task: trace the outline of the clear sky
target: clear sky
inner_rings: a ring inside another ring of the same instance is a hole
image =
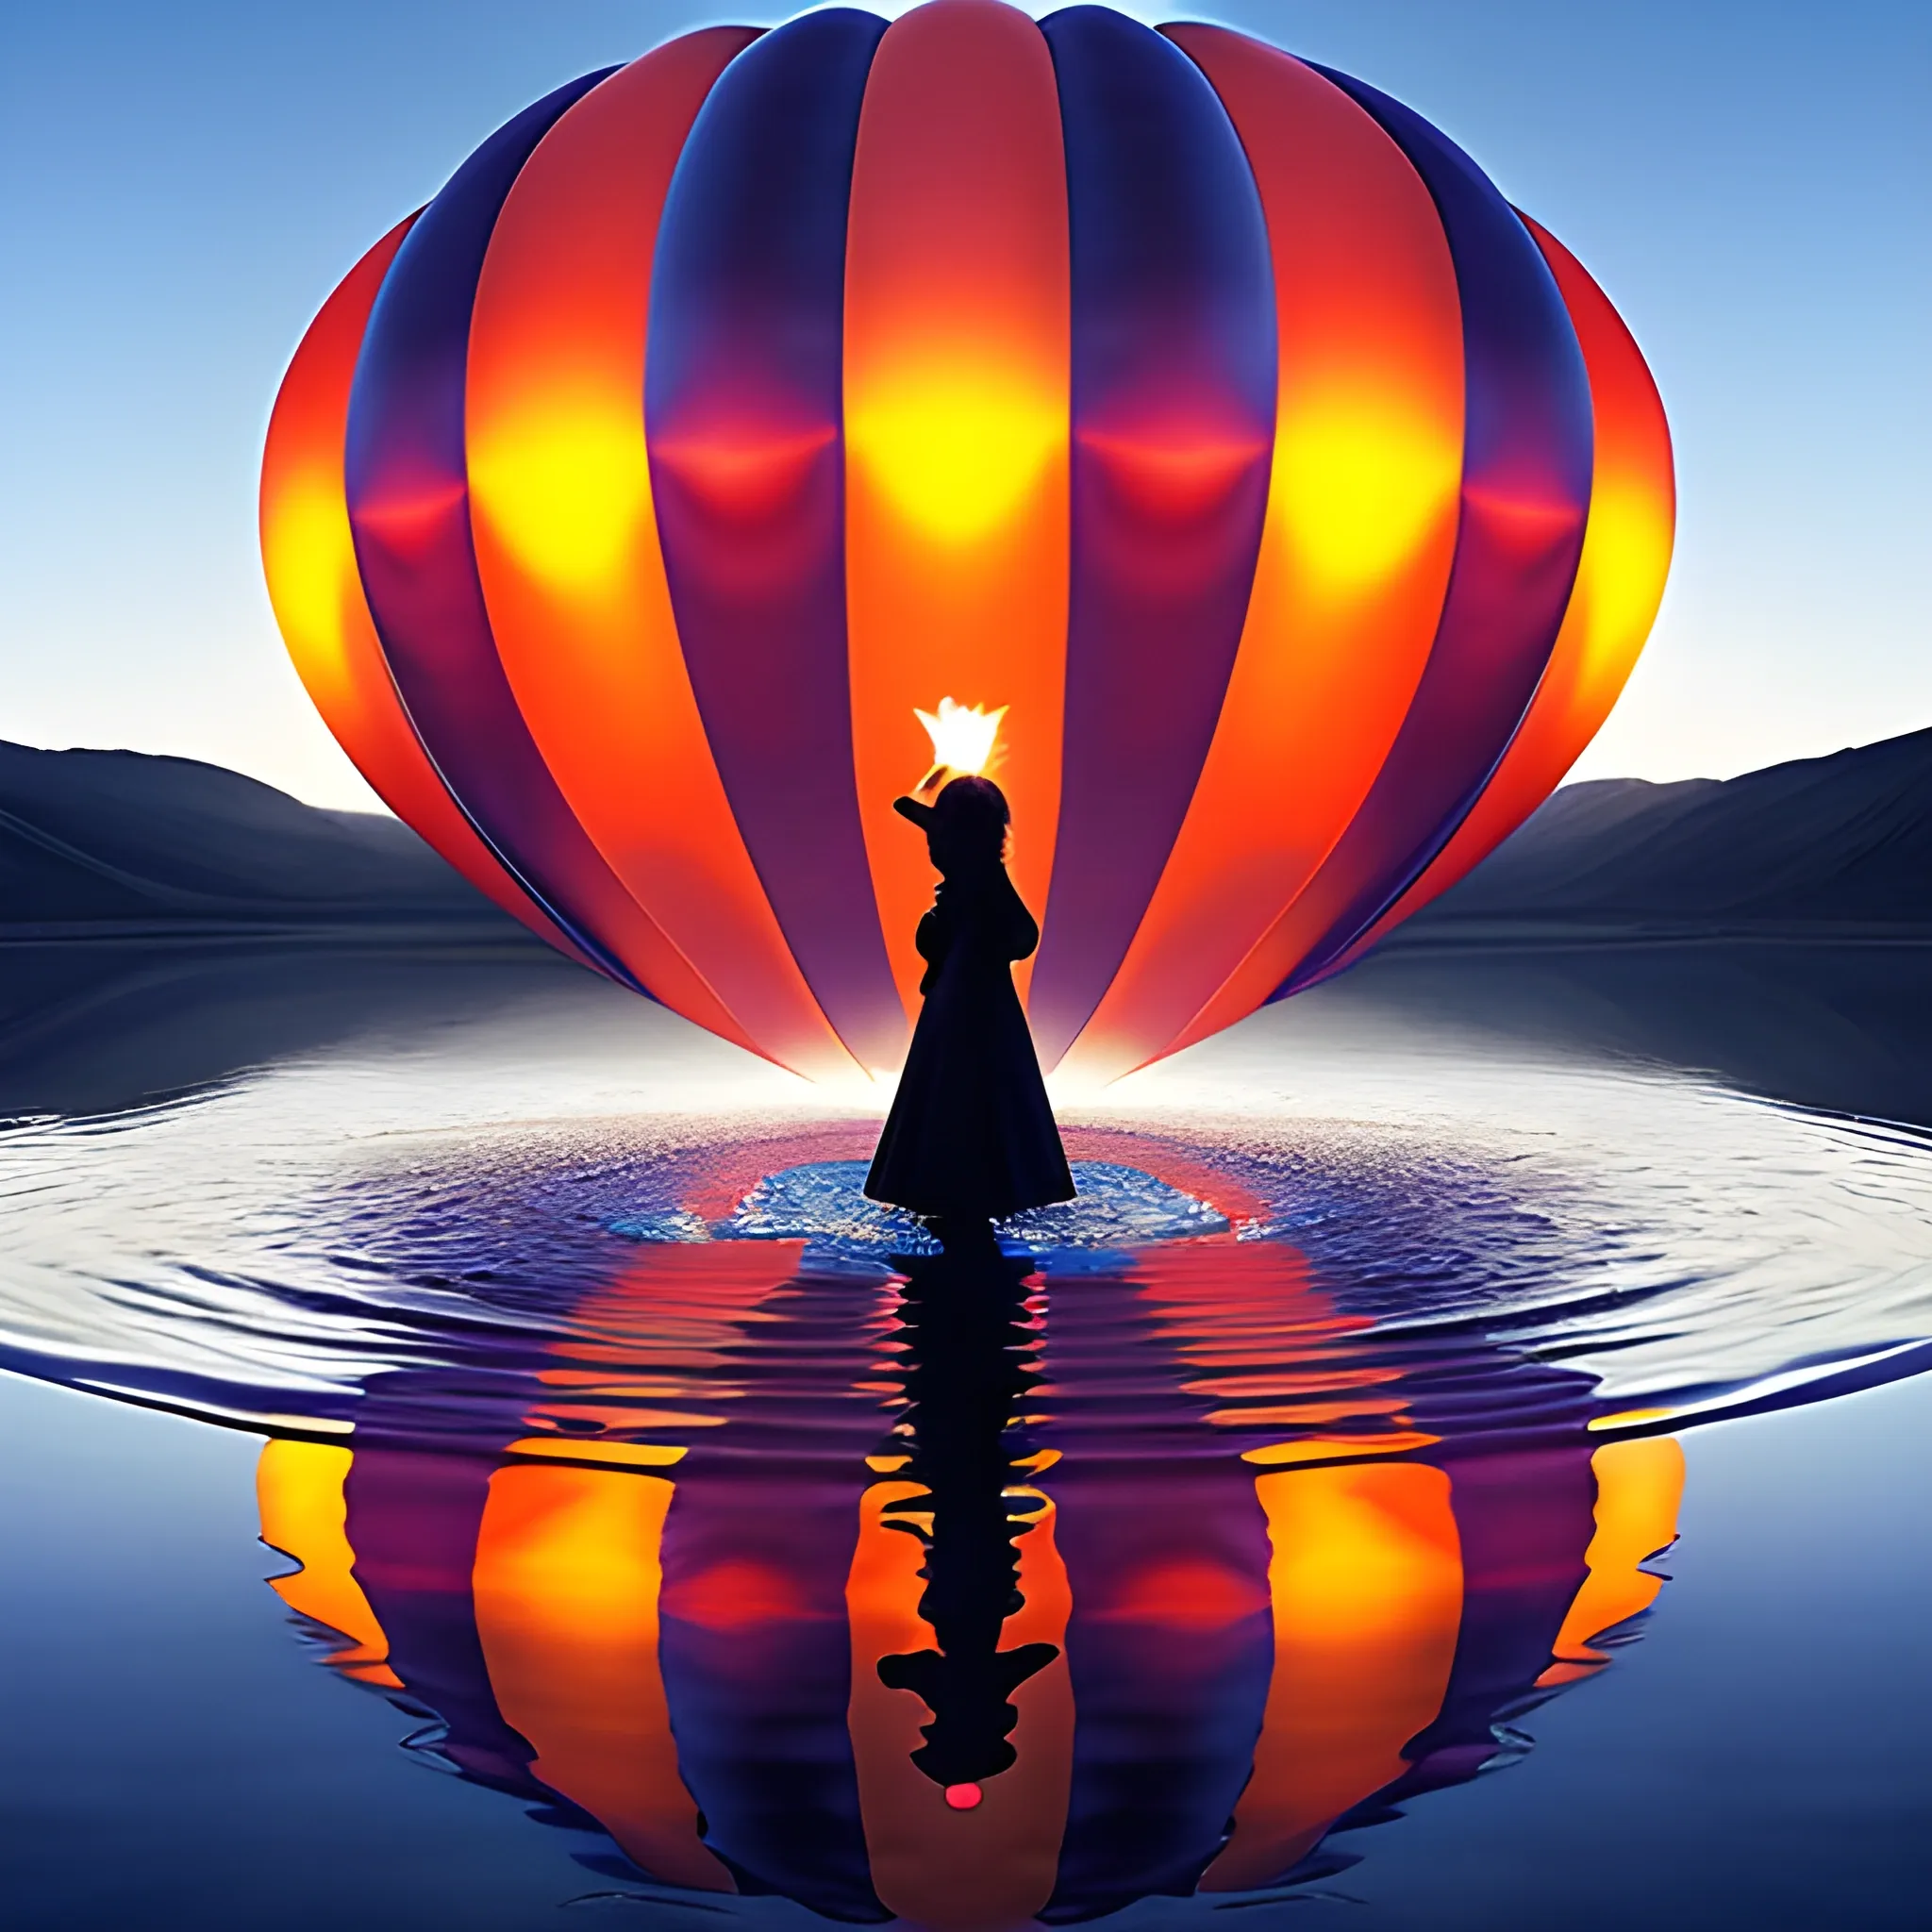
[[[561,80],[718,18],[783,19],[668,0],[172,0],[0,2],[0,737],[39,744],[126,745],[225,762],[322,804],[373,803],[308,706],[278,645],[255,552],[255,471],[276,381],[309,316],[359,251],[438,184],[494,125]],[[1629,691],[1578,774],[1721,775],[1932,724],[1932,421],[1925,375],[1932,328],[1932,5],[1916,0],[1220,0],[1198,11],[1364,77],[1434,119],[1583,258],[1624,312],[1657,374],[1676,435],[1681,508],[1677,558],[1661,622]],[[1149,21],[1191,13],[1135,7]]]

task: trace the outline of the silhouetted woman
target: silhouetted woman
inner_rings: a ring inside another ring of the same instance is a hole
[[[925,831],[933,865],[941,874],[934,907],[921,920],[914,941],[928,966],[920,985],[924,1003],[896,1093],[864,1190],[870,1197],[950,1222],[1003,1220],[1026,1208],[1073,1198],[1075,1193],[1009,969],[1035,950],[1040,930],[1006,874],[1004,850],[1009,813],[1003,792],[987,778],[954,778],[930,806],[901,797],[894,808]]]

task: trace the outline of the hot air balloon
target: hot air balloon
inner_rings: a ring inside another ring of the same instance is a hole
[[[1214,25],[1151,27],[1086,5],[1037,22],[996,0],[934,0],[893,22],[830,8],[768,31],[713,26],[560,88],[508,123],[347,275],[301,341],[277,400],[263,462],[262,548],[280,628],[320,712],[379,794],[469,878],[566,953],[808,1077],[897,1067],[921,968],[910,939],[932,880],[889,805],[934,765],[991,771],[1014,804],[1013,873],[1044,934],[1022,990],[1043,1061],[1111,1078],[1333,972],[1472,867],[1546,796],[1605,720],[1661,598],[1674,519],[1668,426],[1631,335],[1586,271],[1439,130],[1369,85]]]

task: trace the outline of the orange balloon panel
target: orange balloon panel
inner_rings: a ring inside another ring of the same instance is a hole
[[[1084,1075],[1110,1078],[1146,1058],[1150,1042],[1172,1040],[1228,979],[1319,865],[1365,796],[1401,724],[1435,637],[1457,533],[1464,409],[1462,335],[1455,267],[1429,192],[1389,136],[1340,90],[1292,58],[1221,27],[1184,25],[1163,29],[1208,75],[1241,135],[1260,192],[1273,256],[1280,374],[1271,492],[1247,621],[1209,757],[1158,887],[1116,979],[1067,1061]]]
[[[757,35],[752,28],[720,27],[683,37],[615,74],[558,121],[520,173],[496,221],[479,281],[469,338],[466,421],[472,531],[496,648],[531,736],[572,808],[627,890],[677,941],[689,963],[766,1052],[796,1071],[820,1077],[854,1067],[798,973],[750,864],[704,735],[672,616],[658,540],[641,403],[653,245],[670,177],[691,124],[718,73]]]
[[[1009,862],[1023,897],[1043,905],[1052,870],[1066,650],[1071,347],[1065,167],[1053,62],[1041,35],[1024,15],[993,0],[937,0],[900,19],[884,36],[870,72],[858,127],[845,257],[846,584],[854,758],[867,852],[896,981],[909,1012],[924,965],[910,941],[933,889],[927,856],[890,808],[931,766],[933,747],[914,712],[950,695],[961,705],[1008,708],[994,774],[1008,794],[1019,829]]]
[[[1590,517],[1571,603],[1537,696],[1491,782],[1449,844],[1412,888],[1340,963],[1346,964],[1465,875],[1530,816],[1561,780],[1604,724],[1635,666],[1661,602],[1673,550],[1675,505],[1672,444],[1661,399],[1635,340],[1592,277],[1547,230],[1524,217],[1557,280],[1590,370],[1595,444]]]
[[[336,739],[383,802],[477,888],[543,938],[582,963],[589,962],[508,874],[461,814],[419,742],[395,692],[366,603],[353,546],[343,483],[342,452],[350,392],[359,345],[382,279],[415,217],[397,225],[361,258],[321,309],[298,347],[275,401],[264,452],[259,506],[260,536],[269,595],[287,647],[307,691]]]

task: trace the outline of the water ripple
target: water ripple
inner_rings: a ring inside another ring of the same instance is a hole
[[[1069,1110],[1083,1198],[1006,1231],[1036,1262],[1054,1369],[1041,1412],[1112,1439],[1125,1410],[1179,1390],[1200,1442],[1266,1456],[1371,1453],[1398,1440],[1651,1426],[1916,1371],[1932,1326],[1932,1157],[1918,1131],[1785,1108],[1651,1071],[1359,1053],[1244,1064],[1239,1079],[1158,1069],[1109,1109]],[[865,1392],[896,1256],[930,1251],[918,1225],[858,1196],[874,1123],[771,1088],[723,1110],[617,1111],[607,1090],[475,1059],[393,1055],[286,1065],[180,1101],[97,1119],[25,1121],[0,1136],[0,1360],[21,1372],[278,1432],[344,1434],[400,1376],[441,1378],[426,1433],[500,1436],[508,1387],[524,1430],[579,1435],[585,1456],[641,1451],[714,1424],[748,1385],[803,1378],[801,1400]],[[1175,1454],[1173,1430],[1149,1424],[1127,1453]],[[846,1300],[800,1295],[799,1283],[839,1279]]]

